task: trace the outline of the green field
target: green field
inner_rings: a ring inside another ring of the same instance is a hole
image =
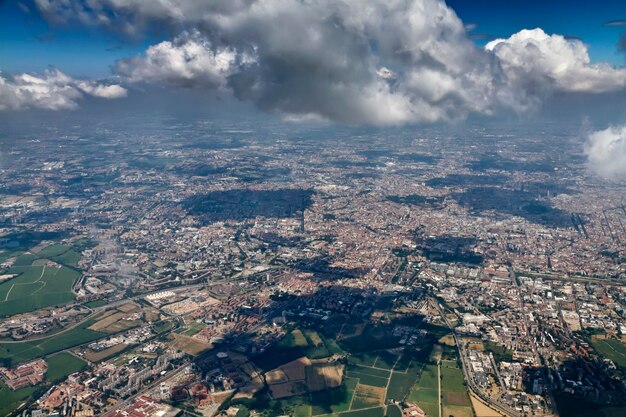
[[[401,410],[398,406],[394,405],[389,405],[388,407],[387,405],[387,410],[386,417],[402,417],[402,415],[403,415]]]
[[[47,358],[48,370],[46,374],[46,379],[51,383],[55,383],[63,380],[73,373],[81,371],[87,367],[87,363],[81,359],[67,352],[62,352]]]
[[[94,308],[100,307],[108,304],[108,301],[106,300],[94,300],[96,301],[91,301],[84,304],[84,306],[88,307],[93,309]]]
[[[384,417],[385,413],[385,409],[382,407],[375,407],[377,408],[362,409],[364,410],[349,411],[337,414],[333,414],[333,417],[337,416],[344,417]]]
[[[349,359],[349,363],[365,366],[374,366],[374,365],[378,358],[378,352],[373,352],[369,353],[359,353],[350,355]]]
[[[328,357],[334,354],[340,354],[344,352],[333,339],[329,339],[316,331],[295,329],[287,334],[274,348],[254,358],[254,362],[262,369],[266,371],[273,369],[285,363],[303,356],[307,356],[311,359],[319,359]]]
[[[602,339],[592,338],[591,341],[594,348],[600,355],[611,360],[619,367],[626,370],[626,345],[618,340],[612,339]]]
[[[23,402],[29,399],[38,389],[35,387],[28,387],[15,391],[10,390],[4,383],[0,381],[0,415],[4,416],[13,411]]]
[[[35,392],[43,392],[47,386],[61,381],[71,374],[83,369],[88,365],[84,361],[68,353],[62,352],[47,359],[48,369],[45,382],[41,387],[28,387],[15,391],[10,390],[4,383],[0,382],[0,415],[4,416],[17,408],[23,402],[32,398]]]
[[[387,376],[373,375],[369,371],[378,371],[377,369],[361,367],[357,369],[348,369],[346,373],[347,376],[353,378],[358,379],[361,384],[363,384],[378,387],[385,387],[387,384],[389,376],[389,372],[387,372]]]
[[[403,357],[396,365],[390,379],[387,390],[387,400],[394,399],[392,400],[400,401],[404,400],[410,392],[411,388],[416,382],[424,366],[423,363],[416,361],[409,361],[409,363],[405,365],[402,361]]]
[[[496,362],[501,362],[503,361],[508,362],[512,362],[512,351],[508,349],[501,345],[491,341],[484,341],[483,344],[487,351],[492,353]]]
[[[433,331],[410,349],[397,349],[399,340],[391,335],[390,325],[368,325],[361,335],[336,341],[328,337],[322,330],[302,329],[291,330],[275,347],[252,359],[261,369],[268,371],[299,357],[306,356],[313,360],[320,351],[326,357],[333,353],[339,353],[345,356],[346,364],[343,383],[340,387],[274,401],[265,392],[259,392],[251,401],[237,400],[232,405],[245,407],[237,416],[246,417],[253,409],[263,416],[286,415],[306,417],[361,417],[398,417],[402,412],[397,406],[389,406],[390,400],[416,402],[428,415],[437,416],[439,396],[438,385],[438,370],[430,355],[443,330],[433,327]],[[442,361],[442,376],[445,383],[442,387],[444,409],[457,417],[472,417],[472,411],[461,371],[454,360]],[[451,347],[449,357],[456,359],[456,350]],[[440,351],[445,351],[444,347],[440,347]]]
[[[358,380],[351,378],[345,378],[343,385],[335,389],[321,391],[315,392],[311,394],[312,412],[315,415],[344,412],[349,410],[350,406]]]
[[[382,368],[392,370],[399,358],[399,355],[387,351],[383,351],[379,353],[379,354],[373,366],[378,368]]]
[[[69,331],[42,340],[18,343],[4,343],[0,342],[0,360],[14,364],[50,354],[107,336],[107,334],[93,331],[86,329],[93,324],[96,320],[88,320],[88,321]]]
[[[453,415],[457,417],[472,416],[472,411],[471,404],[464,381],[462,370],[457,367],[456,361],[441,361],[441,374],[443,411],[444,415]]]
[[[407,401],[418,404],[428,415],[438,415],[438,384],[437,377],[438,373],[436,365],[426,365],[420,374],[418,380],[412,388],[407,398]]]
[[[73,284],[80,274],[75,270],[66,267],[26,266],[16,266],[7,272],[19,276],[0,284],[0,316],[8,316],[32,311],[46,307],[66,304],[74,300],[75,296],[71,290]]]

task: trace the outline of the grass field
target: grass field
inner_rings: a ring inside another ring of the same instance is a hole
[[[15,391],[10,390],[4,383],[0,381],[0,415],[4,416],[14,410],[24,401],[30,398],[37,389],[36,387],[28,387]]]
[[[358,379],[359,383],[377,387],[385,387],[387,384],[389,376],[388,372],[386,376],[379,376],[368,373],[368,370],[377,371],[375,368],[349,368],[346,374],[349,377]]]
[[[61,244],[56,244],[44,248],[40,252],[36,254],[37,258],[42,259],[49,259],[64,265],[71,267],[76,267],[81,257],[79,253],[75,251],[69,246]]]
[[[183,333],[184,334],[188,336],[192,336],[198,333],[206,327],[205,323],[200,322],[192,321],[190,323],[186,324],[186,328]]]
[[[19,276],[0,284],[0,316],[8,316],[32,311],[46,307],[66,304],[74,300],[75,296],[71,290],[73,284],[80,274],[75,270],[64,267],[51,267],[40,265],[42,266],[20,266],[14,267],[8,271]]]
[[[63,380],[72,373],[81,371],[87,367],[87,363],[81,359],[67,352],[62,352],[47,358],[48,370],[46,374],[46,379],[51,383],[55,383]]]
[[[0,359],[14,364],[32,359],[56,352],[98,339],[106,336],[106,334],[89,330],[88,327],[93,324],[94,320],[90,320],[67,332],[41,340],[28,342],[10,344],[0,342]]]
[[[436,416],[438,415],[438,384],[437,377],[438,373],[436,365],[426,365],[420,374],[418,379],[408,396],[407,401],[418,404],[426,413],[427,415]]]
[[[388,407],[391,400],[415,402],[431,416],[438,416],[438,369],[430,355],[437,340],[447,333],[436,328],[417,345],[408,350],[398,348],[398,339],[390,335],[390,327],[385,325],[367,325],[360,335],[335,340],[328,337],[324,330],[296,329],[288,333],[278,345],[253,359],[259,368],[267,372],[304,355],[314,361],[316,353],[324,351],[325,358],[335,352],[345,355],[347,360],[343,382],[338,388],[318,390],[310,388],[308,396],[301,394],[279,399],[268,399],[267,394],[257,394],[251,402],[243,403],[247,409],[240,416],[247,416],[251,410],[256,410],[263,416],[281,415],[322,417],[386,417],[397,417],[402,412],[397,406]],[[446,384],[441,390],[446,399],[443,405],[446,411],[458,417],[472,417],[472,411],[461,371],[454,360],[444,361],[442,374]],[[455,359],[456,347],[450,347],[449,355],[445,355],[445,346],[438,345],[438,357]],[[238,400],[233,405],[243,404]]]
[[[375,407],[377,408],[372,408],[360,410],[344,412],[339,414],[334,414],[333,417],[339,416],[342,417],[384,417],[385,413],[385,409],[382,407]]]
[[[402,417],[403,415],[401,410],[398,406],[394,405],[389,405],[388,404],[387,409],[386,417]]]
[[[456,417],[472,417],[472,412],[471,403],[464,381],[463,373],[457,366],[456,361],[442,361],[441,365],[443,408],[443,416],[453,415]]]
[[[493,353],[494,359],[498,362],[504,361],[508,362],[512,362],[512,351],[494,342],[489,341],[485,341],[483,344],[485,349],[490,352]]]
[[[48,369],[45,378],[45,384],[39,387],[28,387],[15,391],[10,390],[5,384],[0,381],[0,415],[3,416],[14,410],[23,402],[32,398],[35,392],[43,392],[47,386],[61,381],[71,374],[83,369],[88,365],[83,361],[68,353],[62,352],[47,359]]]
[[[358,383],[358,380],[351,378],[345,378],[343,386],[333,389],[315,392],[311,394],[312,414],[315,415],[344,412],[349,410],[356,387]]]
[[[254,358],[254,362],[262,369],[266,371],[276,368],[281,365],[303,356],[307,356],[311,359],[320,359],[328,357],[334,354],[339,354],[344,353],[334,340],[326,338],[316,331],[295,329],[287,334],[274,348]]]
[[[592,338],[591,341],[594,348],[600,355],[611,360],[619,367],[626,370],[626,345],[618,340],[612,339],[604,339]]]
[[[385,396],[385,387],[377,387],[366,385],[359,383],[354,393],[351,409],[354,410],[379,406],[383,405]]]
[[[416,382],[424,366],[424,364],[418,361],[409,361],[408,365],[404,363],[403,358],[401,358],[396,365],[393,372],[392,372],[387,391],[387,398],[388,400],[392,399],[398,401],[404,400],[410,392],[411,388]]]
[[[75,296],[71,290],[73,284],[80,274],[75,268],[82,256],[68,245],[55,244],[43,248],[38,253],[23,253],[17,256],[13,267],[7,273],[17,275],[16,277],[0,284],[0,316],[8,316],[36,310],[41,308],[66,304],[74,300]],[[62,266],[45,266],[50,261],[54,261]]]
[[[172,340],[171,346],[184,352],[190,355],[195,356],[211,348],[211,345],[203,342],[198,339],[188,336],[181,334],[171,333]]]

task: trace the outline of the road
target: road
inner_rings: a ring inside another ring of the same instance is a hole
[[[167,374],[160,378],[155,379],[154,381],[144,388],[140,390],[135,394],[127,398],[123,401],[114,405],[114,407],[110,410],[102,412],[102,415],[106,416],[118,409],[124,408],[132,404],[135,399],[149,391],[154,388],[161,383],[175,377],[179,374],[189,365],[188,361],[171,372]]]
[[[1,341],[0,345],[7,344],[20,344],[52,338],[70,331],[86,322],[102,311],[107,310],[137,299],[143,298],[149,295],[164,291],[165,290],[153,291],[155,292],[146,293],[128,298],[122,299],[91,309],[91,313],[83,319],[76,323],[64,328],[58,332],[51,334],[35,337],[17,341]],[[204,284],[193,284],[195,285],[177,287],[169,290],[176,292],[188,291],[197,288],[204,287],[208,284],[202,283]]]
[[[459,337],[455,330],[454,326],[450,322],[446,316],[439,302],[435,300],[433,301],[446,324],[450,329],[452,333],[459,351],[464,377],[467,382],[469,387],[472,391],[476,395],[494,409],[506,416],[517,417],[521,417],[521,415],[514,410],[493,400],[491,397],[482,392],[480,388],[476,386],[466,361],[465,353]]]
[[[439,417],[443,417],[442,402],[441,378],[441,359],[439,358],[437,362],[438,372],[438,409]]]

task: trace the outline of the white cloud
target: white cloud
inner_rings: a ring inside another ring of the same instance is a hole
[[[118,85],[108,85],[100,84],[94,81],[86,81],[76,80],[57,70],[47,70],[41,75],[21,74],[10,77],[6,77],[0,74],[0,111],[9,110],[20,110],[28,108],[36,108],[52,110],[72,109],[77,107],[77,100],[81,99],[84,94],[104,98],[118,98],[126,95],[126,89]]]
[[[567,92],[600,93],[614,91],[626,87],[626,69],[614,67],[608,64],[592,64],[586,45],[578,39],[569,39],[557,34],[551,35],[546,34],[541,28],[532,30],[523,30],[506,39],[497,39],[490,42],[486,45],[486,49],[493,52],[497,57],[507,78],[510,83],[528,88],[547,88]]]
[[[127,90],[119,85],[114,84],[108,85],[99,84],[95,82],[80,81],[76,84],[78,88],[82,91],[87,94],[95,97],[109,99],[113,99],[122,98],[127,96]]]
[[[118,61],[116,65],[116,72],[127,77],[132,81],[164,82],[178,86],[220,88],[227,84],[227,78],[233,71],[238,63],[248,62],[248,58],[239,56],[233,48],[213,48],[210,42],[200,36],[196,31],[190,34],[184,33],[172,41],[165,41],[149,47],[143,56]]]
[[[491,41],[485,49],[476,47],[468,35],[466,26],[442,0],[212,0],[102,0],[94,3],[72,0],[36,0],[39,9],[52,19],[100,25],[138,35],[151,26],[165,27],[175,33],[186,27],[190,32],[149,47],[143,55],[117,62],[116,72],[134,82],[150,82],[198,88],[229,90],[238,98],[252,102],[261,109],[280,112],[293,117],[306,116],[355,123],[389,124],[459,120],[470,114],[492,114],[504,108],[522,112],[537,109],[553,92],[602,93],[626,88],[626,70],[603,64],[591,64],[586,46],[582,42],[544,33],[541,29],[520,31],[509,38]]]
[[[626,125],[619,127],[610,127],[604,130],[596,131],[589,134],[585,150],[588,160],[588,164],[592,171],[601,176],[616,179],[626,179]]]

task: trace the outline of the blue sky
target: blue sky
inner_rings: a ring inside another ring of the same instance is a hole
[[[610,21],[626,19],[626,0],[601,0],[597,1],[585,0],[447,0],[448,5],[452,7],[466,24],[473,23],[478,25],[474,32],[504,38],[522,29],[532,29],[539,27],[548,33],[554,33],[581,38],[589,47],[590,56],[595,62],[604,61],[619,65],[625,64],[624,56],[617,53],[617,44],[620,34],[624,32],[624,27],[609,27],[604,25]]]
[[[54,26],[45,21],[29,1],[21,2],[30,12],[25,12],[16,1],[0,2],[0,70],[8,73],[27,72],[40,72],[50,66],[54,66],[73,76],[90,77],[105,77],[110,75],[110,67],[117,59],[134,55],[139,53],[156,40],[147,38],[130,41],[100,29],[77,26]]]
[[[28,1],[21,2],[31,11],[26,13],[17,1],[0,2],[0,70],[10,73],[25,72],[40,72],[48,66],[54,66],[73,76],[104,77],[110,75],[110,66],[118,59],[139,54],[149,45],[162,40],[146,35],[140,39],[122,39],[118,36],[105,30],[75,26],[53,26],[40,17],[33,4]],[[613,20],[626,19],[626,0],[604,0],[592,2],[584,0],[449,0],[448,5],[452,7],[466,24],[475,24],[474,34],[486,34],[496,37],[507,37],[521,29],[541,27],[548,33],[557,33],[581,38],[589,47],[590,55],[594,62],[604,61],[619,65],[625,64],[624,56],[619,54],[616,47],[619,36],[626,30],[622,27],[606,27],[605,22]],[[477,39],[476,43],[483,44],[486,40]]]

